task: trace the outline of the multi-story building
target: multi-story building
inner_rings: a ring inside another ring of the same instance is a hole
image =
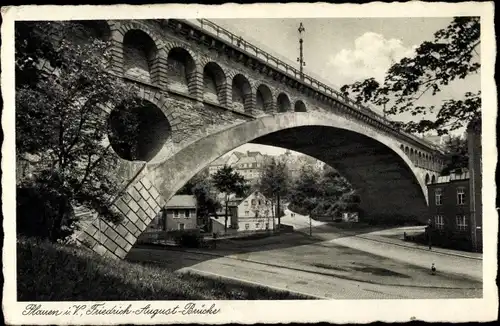
[[[247,180],[251,182],[255,182],[259,178],[266,159],[266,155],[261,154],[260,152],[256,152],[248,151],[244,153],[236,151],[228,155],[222,156],[210,164],[208,169],[210,176],[214,174],[225,165],[231,166]]]
[[[482,203],[482,142],[481,133],[482,129],[481,122],[481,118],[474,120],[468,125],[467,131],[470,177],[470,191],[471,229],[472,243],[474,251],[482,251],[482,233],[483,210]]]
[[[273,222],[271,201],[258,191],[254,191],[243,198],[233,199],[229,204],[232,212],[231,217],[231,225],[240,232],[245,231],[255,231],[272,230],[277,223],[276,220]]]
[[[166,231],[179,230],[191,230],[197,228],[197,201],[195,196],[191,195],[175,195],[167,203],[161,217],[162,228]]]
[[[241,174],[247,181],[253,182],[259,179],[260,177],[263,166],[263,156],[261,155],[259,156],[247,156],[243,157],[236,162],[233,166],[237,172]]]
[[[448,176],[439,176],[434,184],[428,184],[429,204],[430,216],[433,228],[449,237],[465,239],[472,247],[472,234],[476,231],[471,226],[470,190],[469,179],[469,171],[459,174],[451,174]]]

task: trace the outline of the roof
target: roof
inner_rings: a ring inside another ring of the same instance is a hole
[[[244,156],[245,156],[245,154],[241,152],[236,151],[232,153],[238,158],[238,159]]]
[[[439,176],[436,181],[435,183],[447,183],[453,181],[464,180],[468,180],[470,177],[470,175],[468,171],[465,172],[460,174],[453,173],[447,176]]]
[[[229,202],[229,206],[238,206],[244,201],[249,198],[249,197],[255,193],[260,192],[257,190],[250,190],[249,192],[242,197],[230,199]],[[262,195],[262,193],[259,194],[265,198],[266,197]]]
[[[252,163],[256,163],[256,161],[255,157],[252,157],[247,156],[240,158],[235,164]]]
[[[262,155],[260,152],[256,151],[247,151],[247,156],[253,157],[257,156]]]
[[[177,195],[175,196],[174,196],[167,202],[166,207],[169,208],[196,208],[197,204],[196,197],[192,195]]]

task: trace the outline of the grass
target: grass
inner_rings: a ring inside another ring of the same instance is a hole
[[[38,241],[34,239],[18,238],[17,245],[17,288],[19,301],[85,301],[138,300],[229,300],[233,299],[248,300],[264,299],[268,300],[277,299],[311,299],[311,298],[287,292],[216,278],[210,278],[193,274],[181,274],[168,271],[160,266],[140,264],[131,262],[106,259],[90,251],[83,249]]]

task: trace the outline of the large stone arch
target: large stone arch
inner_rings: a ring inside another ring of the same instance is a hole
[[[231,150],[248,142],[254,142],[268,145],[272,144],[299,151],[316,158],[334,167],[346,177],[356,188],[361,189],[361,203],[367,215],[377,216],[388,215],[424,218],[427,211],[427,190],[424,178],[417,172],[417,168],[401,150],[398,143],[388,135],[377,130],[340,116],[327,116],[313,112],[304,113],[300,112],[266,116],[231,127],[190,143],[175,154],[163,160],[153,159],[154,163],[146,164],[130,182],[123,195],[116,200],[113,207],[126,216],[125,221],[119,225],[106,224],[97,236],[97,226],[90,226],[90,231],[79,237],[79,241],[86,244],[96,251],[109,256],[123,258],[140,234],[159,212],[163,204],[168,200],[188,181],[210,163]]]
[[[195,152],[199,153],[197,159],[188,164],[183,165],[182,169],[187,170],[173,179],[169,178],[169,182],[175,180],[176,185],[172,188],[179,188],[194,175],[215,159],[233,149],[244,144],[273,133],[277,133],[300,127],[322,127],[348,131],[357,135],[361,135],[363,139],[370,139],[390,150],[396,160],[410,172],[421,195],[421,199],[425,202],[427,194],[424,178],[417,173],[417,168],[401,150],[397,144],[389,137],[385,135],[342,117],[326,118],[320,114],[310,113],[288,113],[284,115],[264,116],[258,119],[232,127],[191,143],[169,160],[176,161],[182,161],[182,156]],[[169,164],[166,162],[155,164],[154,170],[160,171]],[[194,151],[195,147],[209,149],[201,152]],[[310,146],[315,146],[315,142],[311,142]],[[221,140],[225,140],[215,143],[215,140]],[[168,191],[166,187],[162,190]]]

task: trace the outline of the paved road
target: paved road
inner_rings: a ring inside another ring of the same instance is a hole
[[[133,248],[127,258],[133,261],[153,261],[162,263],[166,268],[182,272],[191,271],[239,279],[316,296],[322,298],[345,299],[448,298],[476,298],[482,296],[482,283],[475,277],[481,266],[481,261],[455,256],[451,258],[433,252],[429,253],[418,249],[398,246],[390,243],[378,243],[374,246],[374,241],[322,230],[327,236],[311,238],[299,233],[288,234],[257,240],[234,240],[222,241],[215,250],[193,250],[189,252],[174,250],[143,248]],[[472,270],[472,273],[454,273],[443,267],[449,264],[458,264],[462,270]],[[431,275],[429,267],[424,267],[429,257],[436,259],[437,275]],[[421,258],[425,263],[414,263]],[[403,256],[411,257],[405,260]]]

